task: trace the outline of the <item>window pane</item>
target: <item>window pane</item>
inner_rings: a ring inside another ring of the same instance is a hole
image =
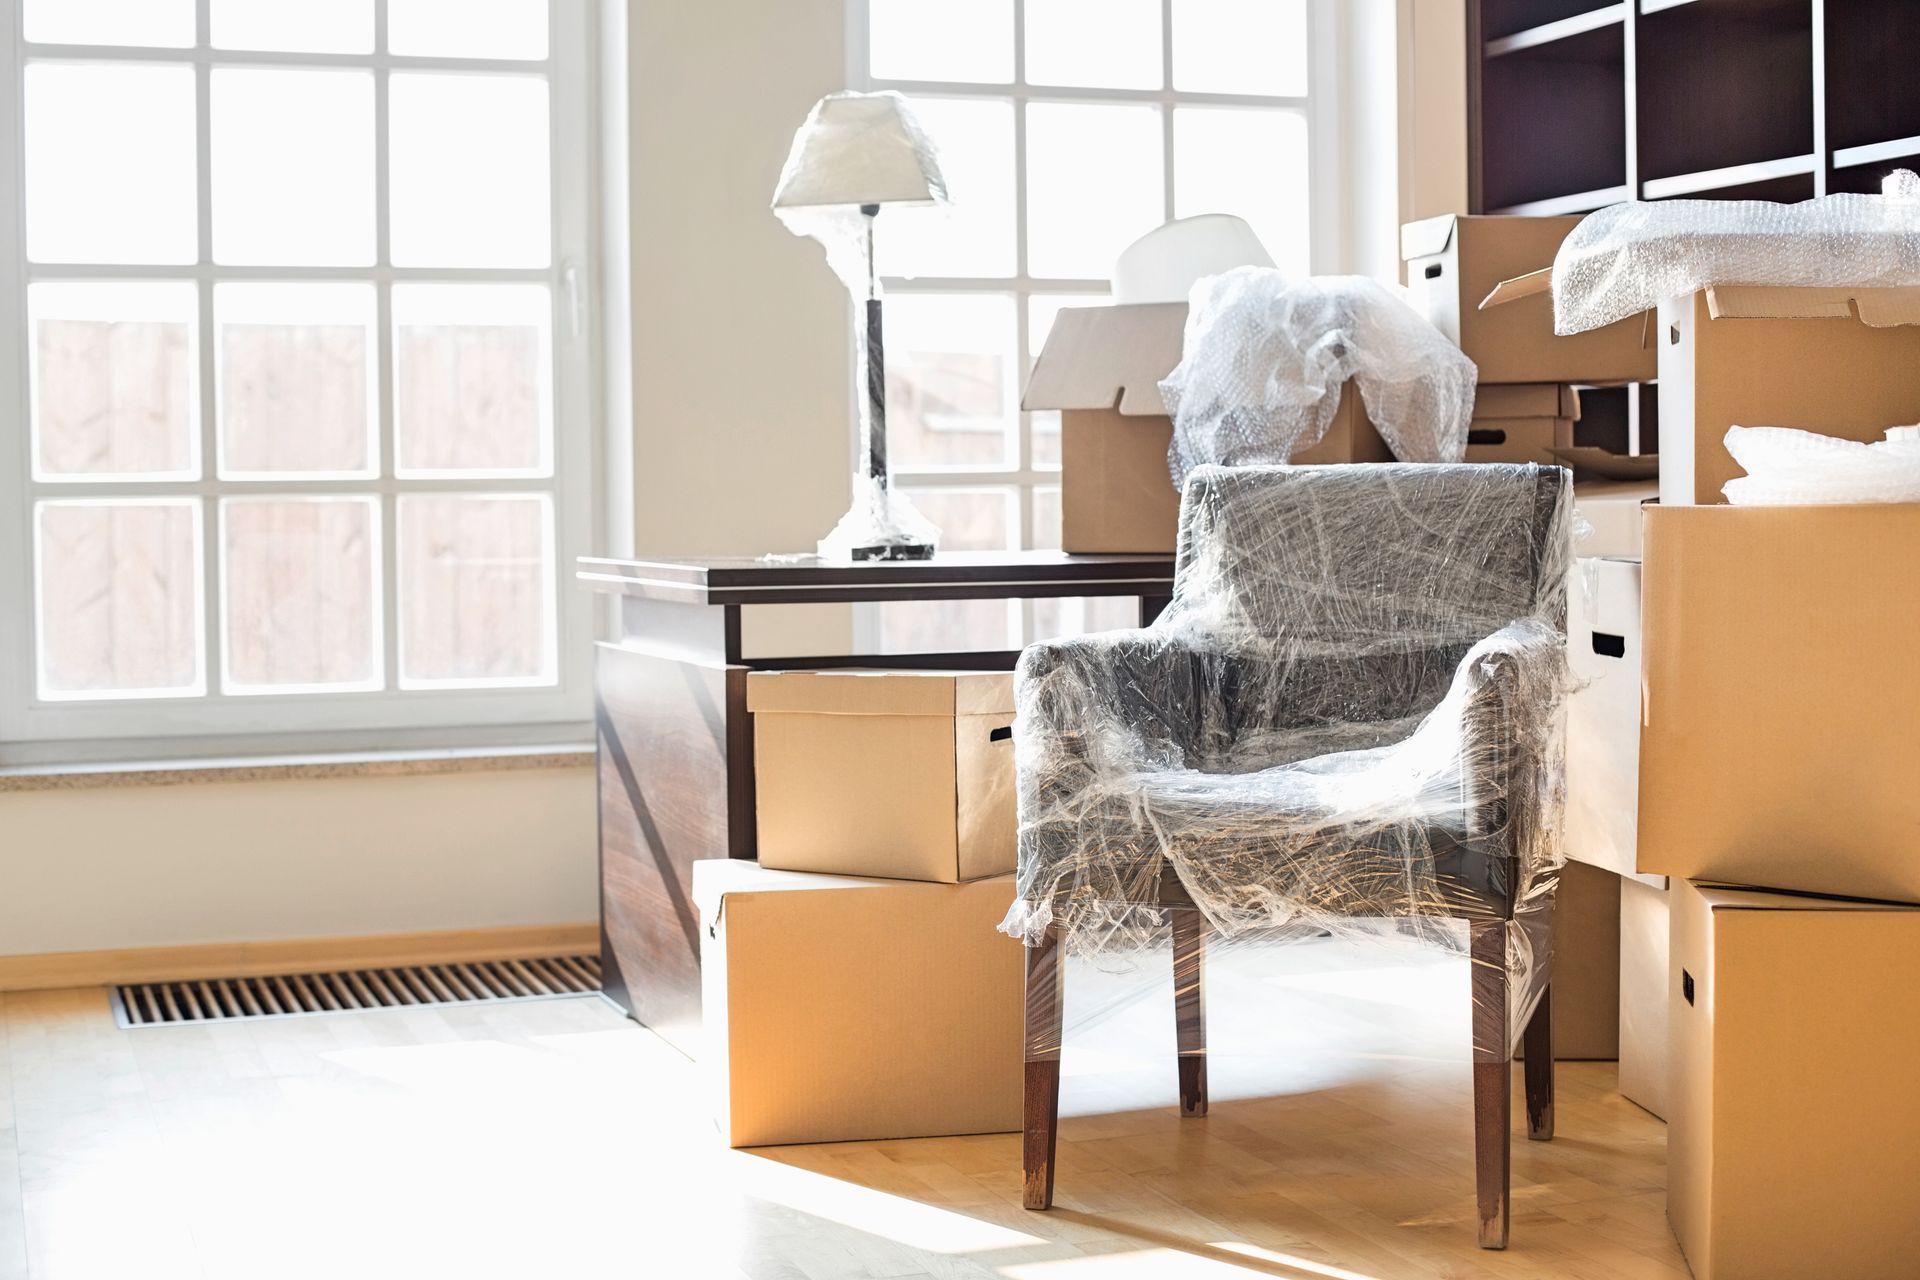
[[[1015,332],[1013,300],[1005,295],[892,294],[884,305],[890,462],[897,469],[951,466],[1000,466],[1009,462],[1012,427],[1016,420]]]
[[[1077,599],[1037,599],[1033,601],[1034,641],[1099,631],[1135,628],[1138,624],[1138,599],[1133,597],[1090,597]],[[1061,538],[1060,490],[1056,487],[1043,487],[1033,490],[1033,526],[1029,535],[1029,544],[1036,549],[1059,549]]]
[[[1161,123],[1158,109],[1150,106],[1035,103],[1027,108],[1028,248],[1030,274],[1042,277],[1106,279],[1121,249],[1165,220]]]
[[[185,66],[34,63],[25,69],[26,205],[28,258],[44,262],[147,263],[181,264],[197,261],[194,72]]]
[[[373,78],[362,71],[217,69],[212,74],[211,148],[212,152],[213,249],[216,261],[235,264],[364,265],[374,262]]]
[[[534,285],[402,285],[393,287],[396,464],[400,474],[474,471],[536,475],[550,470],[551,404],[551,300],[546,287]]]
[[[935,601],[878,605],[882,652],[940,652],[973,649],[1003,649],[1016,646],[1017,602],[993,601]],[[1007,550],[1012,544],[1014,491],[1009,489],[903,488],[902,493],[941,530],[940,552]]]
[[[120,696],[176,696],[201,692],[199,548],[199,505],[192,499],[153,499],[134,502],[49,502],[38,505],[37,555],[39,694],[47,699]]]
[[[1062,308],[1110,305],[1111,299],[1107,294],[1036,294],[1029,297],[1028,352],[1029,369],[1043,349],[1056,317]],[[1060,416],[1057,410],[1035,410],[1028,413],[1032,465],[1038,468],[1057,468],[1061,465]]]
[[[1306,0],[1173,0],[1173,76],[1175,89],[1202,92],[1304,96],[1308,93]]]
[[[876,261],[881,274],[891,276],[1011,276],[1016,272],[1014,177],[1013,108],[1011,102],[915,98],[911,107],[935,145],[952,202],[949,206],[887,208],[877,220],[875,230]]]
[[[1026,33],[1025,81],[1033,85],[1135,88],[1160,88],[1163,83],[1161,0],[1025,0]]]
[[[1293,111],[1250,108],[1180,107],[1174,113],[1176,215],[1182,217],[1215,212],[1237,214],[1248,221],[1281,270],[1300,277],[1310,272],[1307,131],[1304,115]]]
[[[224,49],[356,53],[373,51],[373,0],[210,0],[211,44]]]
[[[35,478],[188,478],[196,473],[197,404],[196,295],[192,284],[38,283],[29,287],[28,304],[32,334],[31,393]]]
[[[395,74],[390,81],[391,137],[391,249],[395,264],[422,266],[541,267],[549,263],[548,91],[545,80],[529,76]]]
[[[225,476],[300,473],[368,475],[375,471],[374,291],[369,284],[218,284],[214,298],[221,474]]]
[[[221,504],[224,599],[225,671],[223,687],[227,692],[287,692],[304,688],[379,688],[380,624],[376,600],[377,510],[375,498],[230,499]]]
[[[32,42],[136,46],[188,47],[195,43],[194,0],[27,0],[24,15],[25,38]]]
[[[545,0],[388,0],[388,48],[395,54],[541,60],[547,56],[548,6]]]
[[[870,72],[877,79],[1010,83],[1013,75],[1013,17],[1011,0],[870,0],[869,20]]]
[[[398,560],[400,607],[400,676],[402,686],[552,683],[554,598],[550,505],[544,495],[417,495],[398,499]]]

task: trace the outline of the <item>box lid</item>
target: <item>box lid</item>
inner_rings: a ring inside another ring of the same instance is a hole
[[[1580,417],[1580,402],[1577,389],[1573,385],[1554,383],[1515,383],[1511,384],[1484,384],[1477,387],[1472,416],[1474,420],[1502,418],[1556,418],[1576,420]]]
[[[1180,302],[1061,309],[1032,371],[1022,407],[1029,410],[1077,410],[1116,409],[1125,416],[1156,416],[1168,413],[1157,384],[1181,362],[1187,305]]]
[[[1810,288],[1740,285],[1715,285],[1705,290],[1710,318],[1854,318],[1871,327],[1891,327],[1920,323],[1920,287],[1852,287]]]
[[[1848,911],[1911,913],[1920,912],[1920,905],[1830,896],[1799,894],[1788,891],[1736,886],[1726,886],[1692,880],[1693,885],[1709,910]]]
[[[819,671],[758,672],[749,674],[747,692],[748,711],[824,714],[911,715],[944,716],[1013,714],[1012,674],[1007,672],[899,671],[851,668]]]
[[[1403,261],[1411,261],[1445,252],[1452,240],[1460,214],[1445,214],[1403,224],[1401,231],[1401,251]]]

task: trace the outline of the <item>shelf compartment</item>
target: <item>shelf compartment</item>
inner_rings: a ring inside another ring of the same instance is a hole
[[[1857,148],[1920,135],[1920,99],[1913,62],[1915,49],[1920,47],[1920,7],[1911,0],[1815,0],[1824,4],[1827,136],[1836,167],[1844,167],[1840,156]],[[1876,156],[1866,164],[1893,157]]]
[[[1626,181],[1625,26],[1613,22],[1546,43],[1534,45],[1485,61],[1481,83],[1482,205],[1489,209],[1526,208],[1528,212],[1546,212],[1542,202],[1575,202],[1548,206],[1563,212],[1577,212],[1609,202],[1603,198],[1583,206],[1578,203],[1596,193],[1610,193]]]
[[[1703,0],[1650,11],[1645,1],[1635,26],[1639,170],[1646,196],[1710,193],[1742,183],[1796,176],[1797,170],[1783,168],[1733,180],[1709,176],[1751,165],[1783,165],[1814,153],[1813,26],[1811,0]]]

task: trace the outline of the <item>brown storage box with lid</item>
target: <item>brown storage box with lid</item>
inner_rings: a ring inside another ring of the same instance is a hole
[[[1172,553],[1176,547],[1180,494],[1173,486],[1168,461],[1173,428],[1157,384],[1180,363],[1187,306],[1183,303],[1166,303],[1061,309],[1033,369],[1022,407],[1031,411],[1059,410],[1061,421],[1062,548],[1069,553]],[[1351,381],[1342,388],[1340,405],[1325,438],[1290,461],[1301,464],[1393,461],[1391,452],[1372,424]]]
[[[1402,252],[1413,305],[1476,362],[1480,383],[1614,383],[1652,380],[1658,356],[1648,340],[1646,317],[1633,317],[1585,334],[1558,338],[1553,331],[1552,302],[1545,289],[1523,294],[1508,302],[1483,306],[1499,285],[1550,267],[1560,244],[1580,219],[1574,216],[1548,217],[1442,215],[1402,226]]]
[[[1880,441],[1887,427],[1920,423],[1920,288],[1842,289],[1718,286],[1663,304],[1659,313],[1660,501],[1666,505],[1725,503],[1722,486],[1743,473],[1723,444],[1729,426],[1788,427],[1859,441]]]
[[[752,673],[746,693],[754,727],[759,861],[768,868],[954,883],[1013,871],[1016,830],[1011,673],[847,670]]]
[[[1914,1068],[1920,1041],[1920,908],[1701,886],[1678,880],[1673,883],[1669,989],[1672,1077],[1667,1112],[1668,1215],[1696,1280],[1904,1280],[1915,1275],[1920,1254],[1920,1094]]]
[[[1920,903],[1920,667],[1914,648],[1920,633],[1920,504],[1754,507],[1665,505],[1647,507],[1637,865],[1642,872],[1813,893]]]
[[[1012,876],[952,885],[774,872],[744,860],[718,859],[694,863],[693,892],[701,929],[703,1024],[701,1062],[723,1136],[730,1146],[909,1138],[1018,1130],[1022,1125],[1024,947],[995,929],[1014,899]]]

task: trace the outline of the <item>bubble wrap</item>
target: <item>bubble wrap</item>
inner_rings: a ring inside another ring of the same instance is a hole
[[[1888,439],[1868,444],[1790,428],[1733,426],[1724,439],[1729,452],[1748,474],[1727,482],[1722,491],[1732,505],[1798,505],[1885,502],[1920,502],[1920,426],[1890,429]]]
[[[1714,284],[1883,287],[1920,284],[1920,176],[1902,169],[1886,177],[1881,195],[1837,194],[1793,204],[1752,201],[1682,200],[1622,203],[1598,210],[1581,221],[1563,242],[1554,260],[1552,278],[1556,333],[1566,336],[1597,328]]]
[[[1191,291],[1182,362],[1159,384],[1175,426],[1169,466],[1178,487],[1195,466],[1280,464],[1323,439],[1338,409],[1343,383],[1355,378],[1369,416],[1397,458],[1410,462],[1456,462],[1463,458],[1478,374],[1472,362],[1397,293],[1369,277],[1319,277],[1293,282],[1274,269],[1247,267],[1204,278]]]
[[[1054,938],[1077,956],[1148,949],[1174,903],[1191,902],[1223,941],[1288,931],[1363,935],[1383,928],[1458,952],[1468,947],[1467,919],[1502,929],[1515,1034],[1544,982],[1564,794],[1565,594],[1570,556],[1570,473],[1534,465],[1197,467],[1185,487],[1174,601],[1153,627],[1036,644],[1023,653],[1017,674],[1018,897],[1001,928],[1035,946]],[[1504,1056],[1512,1045],[1476,1048]]]

